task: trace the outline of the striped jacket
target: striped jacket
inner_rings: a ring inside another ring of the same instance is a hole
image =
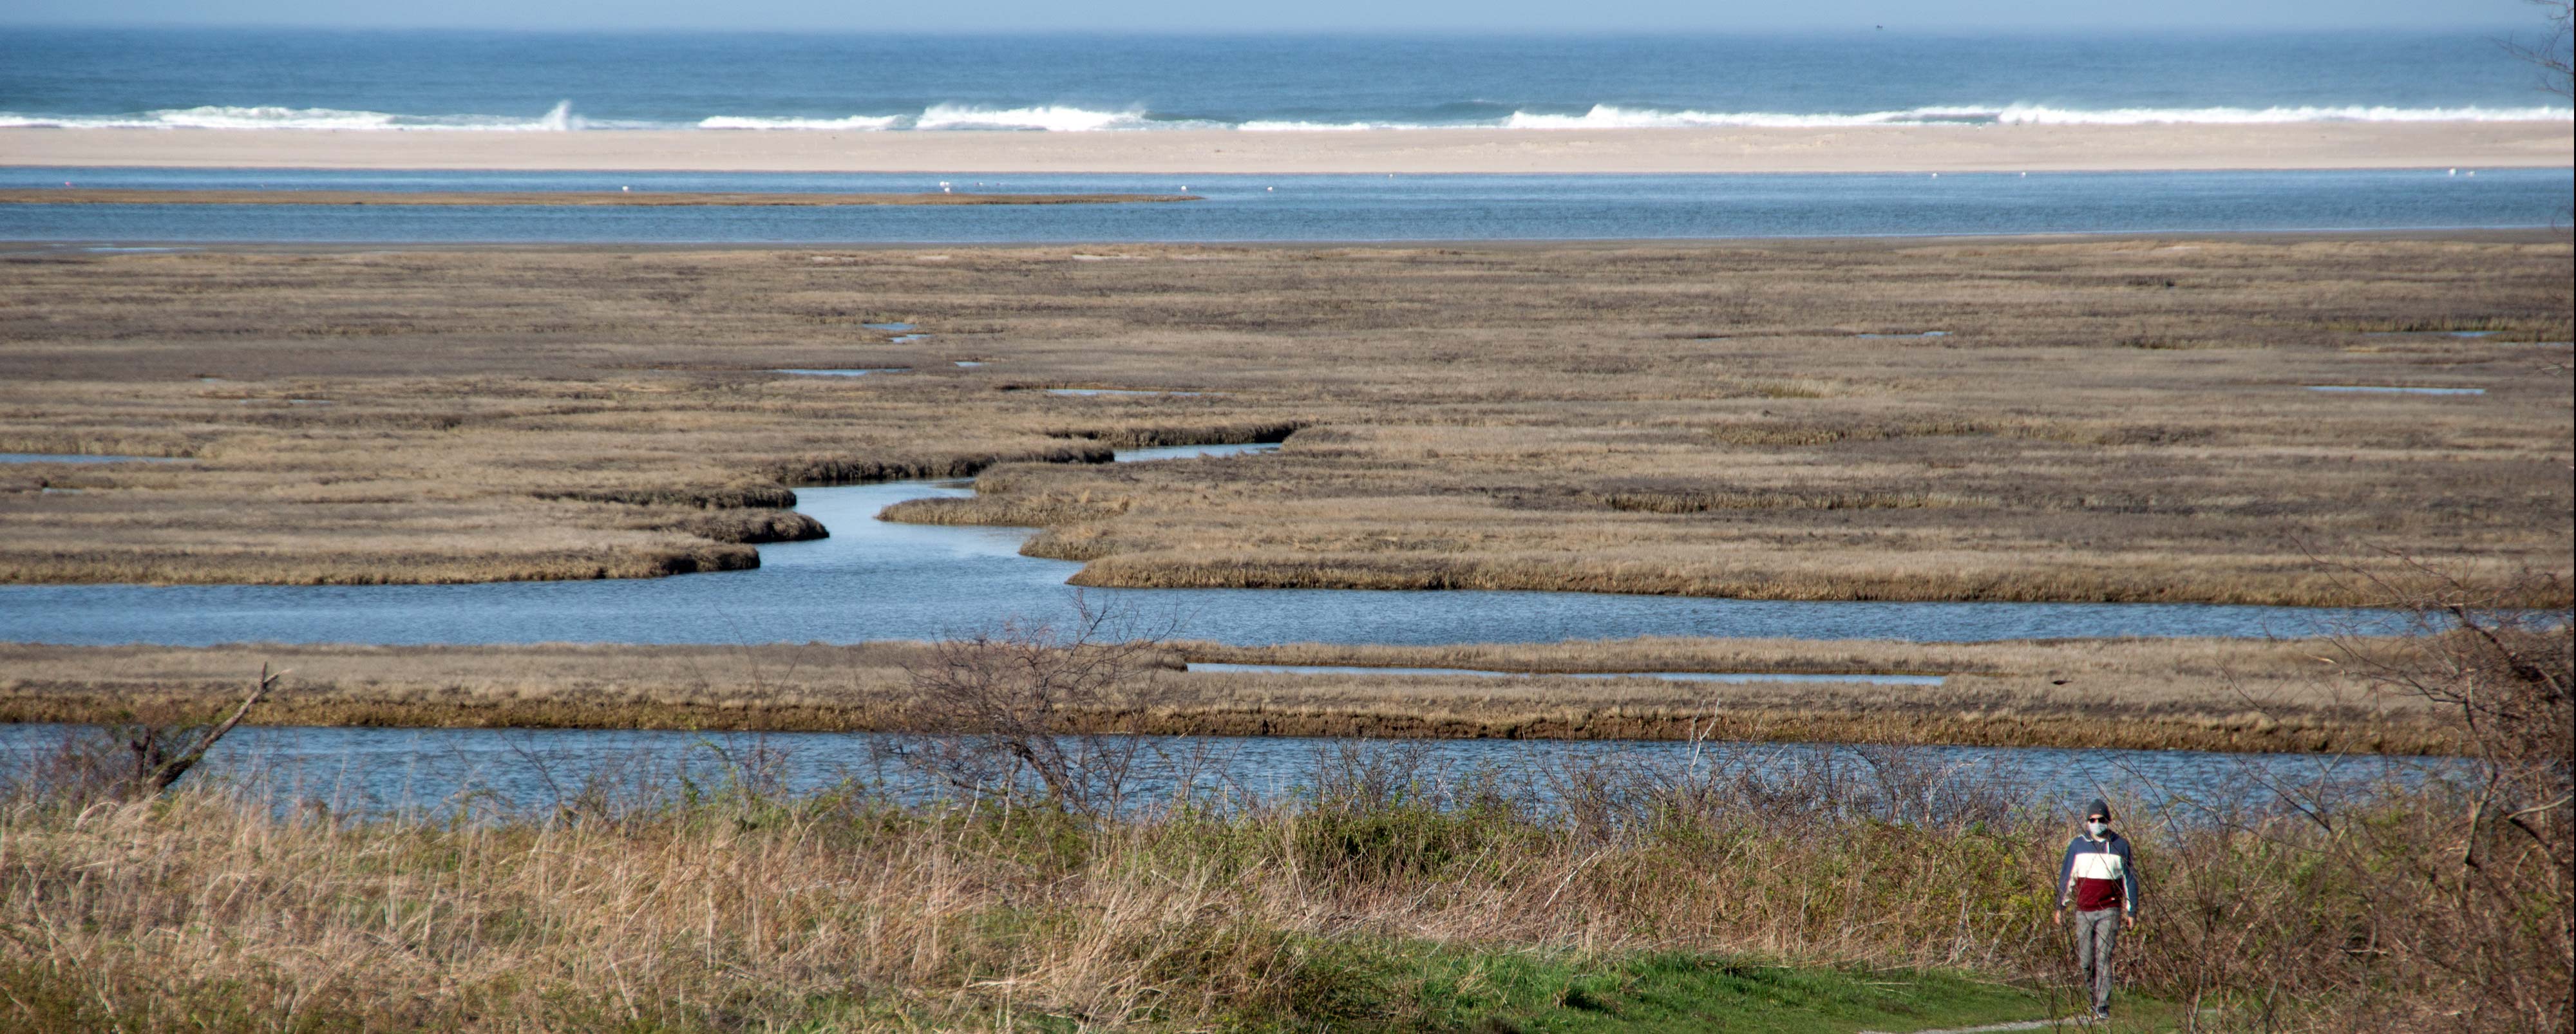
[[[2117,832],[2109,832],[2102,841],[2080,834],[2067,847],[2059,876],[2060,907],[2071,904],[2080,911],[2095,911],[2117,907],[2135,915],[2140,905],[2139,883],[2129,842]]]

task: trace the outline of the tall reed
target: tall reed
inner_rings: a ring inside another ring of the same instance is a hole
[[[2016,809],[1991,781],[1899,748],[1784,770],[1707,765],[1575,764],[1515,783],[1488,772],[1432,768],[1403,744],[1319,749],[1301,797],[1264,801],[1218,792],[1147,802],[1098,818],[1003,798],[899,802],[855,784],[812,794],[779,793],[758,753],[732,757],[725,778],[570,791],[548,811],[499,812],[465,799],[438,813],[369,817],[274,805],[243,786],[198,786],[157,800],[80,804],[24,781],[0,799],[0,1012],[21,1029],[726,1029],[911,1023],[986,1026],[1051,1015],[1102,1027],[1391,1029],[1425,1024],[1426,979],[1449,991],[1515,956],[1612,959],[1656,952],[1822,964],[1959,968],[2042,989],[2062,985],[2061,935],[2046,924],[2063,817]],[[2364,1018],[2435,1028],[2479,995],[2409,956],[2405,941],[2442,929],[2443,915],[2383,912],[2386,900],[2331,878],[2346,850],[2383,867],[2438,850],[2461,789],[2437,784],[2345,812],[2373,836],[2356,842],[2295,815],[2148,814],[2130,829],[2150,882],[2150,919],[2128,948],[2132,989],[2199,1002],[2231,1028],[2335,1027]],[[1401,965],[1430,945],[1476,960],[1436,979]]]

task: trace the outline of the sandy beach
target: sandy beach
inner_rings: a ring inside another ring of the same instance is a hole
[[[2576,146],[2576,122],[2547,121],[2099,126],[1899,126],[1846,129],[1380,130],[1297,132],[1206,130],[1114,132],[755,132],[743,131],[419,132],[302,130],[0,129],[0,165],[22,166],[995,173],[1553,174],[1963,172],[2568,166]]]

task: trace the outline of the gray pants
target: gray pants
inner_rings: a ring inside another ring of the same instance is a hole
[[[2092,1007],[2097,1013],[2108,1010],[2113,983],[2113,956],[2122,920],[2122,912],[2118,907],[2095,911],[2078,911],[2075,918],[2075,946],[2078,965],[2092,996]]]

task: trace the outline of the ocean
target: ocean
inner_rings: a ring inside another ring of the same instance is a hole
[[[1773,36],[948,36],[19,29],[0,34],[0,127],[156,127],[191,133],[280,128],[356,132],[560,132],[653,128],[707,132],[1144,132],[1185,127],[1274,134],[1321,128],[1478,127],[1542,134],[1577,127],[2096,123],[2306,123],[2365,120],[2562,120],[2576,117],[2490,35],[2366,33],[2064,37],[1944,36],[1882,32]],[[937,208],[653,208],[0,205],[0,240],[114,247],[233,242],[538,242],[769,243],[1602,239],[2495,228],[2565,225],[2576,180],[2567,169],[1856,175],[1329,176],[390,172],[0,167],[0,187],[252,187],[411,190],[932,191],[945,179],[972,191],[1196,193],[1206,201],[1166,205]]]
[[[2490,35],[2375,32],[2064,37],[1948,36],[1886,31],[1790,36],[992,36],[394,32],[220,29],[19,29],[0,32],[0,126],[532,131],[632,128],[879,131],[1107,131],[1210,127],[1254,131],[1371,127],[1849,126],[1918,123],[2295,122],[2325,120],[2569,119],[2571,110]]]

